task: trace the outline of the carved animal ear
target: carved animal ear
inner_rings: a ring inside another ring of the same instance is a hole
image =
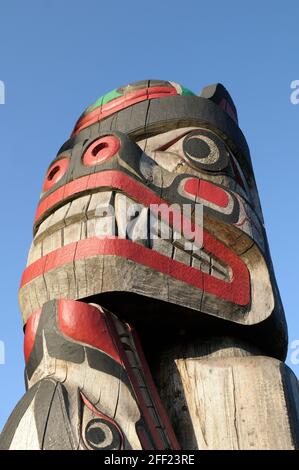
[[[199,96],[208,99],[212,101],[226,111],[233,120],[238,124],[238,117],[236,108],[232,99],[229,93],[223,85],[219,83],[204,87],[201,92]]]

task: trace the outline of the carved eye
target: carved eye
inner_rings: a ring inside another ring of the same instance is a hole
[[[69,158],[65,157],[58,160],[53,163],[47,172],[43,187],[43,192],[45,192],[51,189],[65,174],[68,168],[69,164]]]
[[[95,450],[120,450],[122,445],[122,438],[116,426],[110,421],[100,418],[96,418],[98,419],[93,419],[87,423],[85,430],[85,440],[89,447]]]
[[[188,134],[183,141],[183,149],[184,155],[190,165],[196,168],[211,171],[219,171],[224,169],[228,166],[229,160],[229,153],[224,143],[215,135],[207,131],[202,130],[200,131],[195,131]]]
[[[120,142],[118,138],[114,136],[107,136],[100,138],[95,141],[88,147],[83,156],[83,162],[85,166],[94,166],[102,163],[108,159],[114,156],[118,151],[120,147]]]

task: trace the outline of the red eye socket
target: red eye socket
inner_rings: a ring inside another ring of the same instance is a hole
[[[47,173],[43,187],[43,192],[45,192],[52,188],[64,175],[66,173],[69,163],[69,159],[67,158],[62,158],[53,163],[49,169]]]
[[[120,147],[120,143],[118,139],[114,136],[107,136],[102,138],[98,139],[90,145],[84,154],[83,158],[83,162],[85,166],[94,166],[99,164],[114,156],[118,151]]]

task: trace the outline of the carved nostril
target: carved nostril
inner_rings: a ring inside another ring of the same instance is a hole
[[[94,166],[102,163],[108,159],[114,156],[118,151],[120,147],[119,139],[114,136],[110,135],[96,140],[88,147],[83,156],[83,162],[85,166]]]
[[[92,154],[95,158],[97,155],[97,154],[104,150],[104,149],[109,147],[108,143],[106,142],[102,142],[92,149]]]
[[[69,158],[65,157],[53,163],[49,169],[46,175],[45,181],[43,187],[43,192],[50,190],[59,180],[63,177],[67,170],[69,165]]]

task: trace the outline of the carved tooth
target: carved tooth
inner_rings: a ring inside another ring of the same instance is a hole
[[[62,228],[66,225],[66,221],[65,220],[69,210],[71,206],[71,203],[69,202],[55,211],[52,216],[51,219],[51,226],[49,226],[49,230],[51,230],[55,231]]]
[[[87,220],[87,238],[96,237],[102,238],[105,237],[111,237],[116,235],[117,231],[115,219],[113,215],[109,215],[109,213],[101,210],[102,217],[99,215],[94,218]]]
[[[130,218],[129,214],[136,215],[136,213],[140,213],[141,209],[139,205],[134,201],[123,194],[117,193],[115,197],[115,216],[117,221],[118,231],[118,237],[123,239],[127,238],[127,226],[129,222],[133,217]]]
[[[173,251],[172,240],[172,231],[171,227],[164,222],[159,219],[151,213],[150,216],[150,245],[153,250],[157,251],[166,256],[172,258]]]
[[[181,236],[180,232],[174,231],[173,236],[173,244],[174,246],[179,248],[182,250],[191,254],[193,250],[193,246],[194,244],[190,241]]]
[[[114,198],[114,193],[111,191],[106,191],[93,194],[90,201],[87,211],[87,237],[92,237],[96,236],[101,238],[115,236],[117,232],[116,221],[115,221],[113,204]]]
[[[100,237],[98,238],[108,237],[112,237],[116,235],[116,228],[115,219],[113,215],[108,215],[101,217],[96,217],[95,222],[95,236]],[[90,222],[92,221],[87,221]]]
[[[179,248],[175,247],[174,249],[174,253],[173,258],[174,259],[189,266],[191,265],[191,255],[187,252]]]
[[[132,205],[136,203],[132,200],[128,198],[123,194],[119,193],[118,192],[115,196],[115,217],[117,222],[118,232],[118,237],[124,239],[126,238],[126,231],[128,219],[127,218],[127,209],[129,204],[131,204]]]
[[[43,238],[56,231],[64,227],[66,223],[65,222],[65,218],[68,211],[70,207],[71,203],[68,203],[58,209],[45,220],[40,226],[34,238],[35,243],[42,240]]]
[[[222,265],[220,262],[212,258],[211,263],[211,275],[217,278],[224,280],[229,280],[229,275],[227,267]]]
[[[193,267],[196,269],[201,270],[202,261],[201,261],[198,259],[194,257],[191,258],[192,266]]]
[[[194,253],[193,252],[192,261],[192,266],[195,267],[205,273],[210,274],[211,259],[209,255],[202,250],[199,250]]]
[[[138,216],[129,222],[127,228],[127,235],[130,240],[143,244],[145,246],[149,247],[148,227],[149,217],[149,209],[144,207],[141,211]]]
[[[99,208],[108,208],[109,206],[113,207],[113,202],[114,196],[112,191],[103,191],[105,192],[100,192],[93,194],[92,194],[87,210],[86,214],[88,219],[91,219],[95,217],[97,208],[99,213]]]
[[[142,243],[148,246],[148,209],[122,194],[118,193],[115,197],[115,213],[118,230],[118,238],[128,238]]]
[[[210,259],[211,259],[210,255],[203,250],[197,250],[192,253],[192,255],[196,258],[197,258],[203,262],[207,264],[210,264]]]
[[[157,218],[154,214],[150,213],[150,219],[149,223],[150,231],[150,237],[152,240],[158,238],[172,242],[173,236],[173,231],[171,227],[164,221],[159,218]]]
[[[86,226],[87,234],[87,238],[90,238],[95,237],[95,228],[96,222],[95,218],[91,218],[93,219],[87,220]]]
[[[42,244],[42,255],[44,256],[50,252],[62,247],[62,237],[61,230],[59,230],[51,234],[49,234],[43,239]]]
[[[41,223],[35,236],[35,241],[37,241],[45,236],[47,230],[51,224],[51,220],[54,214],[52,214],[48,217]]]
[[[86,236],[85,229],[85,221],[78,221],[78,222],[68,225],[63,229],[63,234],[64,246],[74,242],[77,242]]]
[[[87,195],[76,199],[72,201],[68,212],[66,216],[66,225],[68,225],[76,222],[86,218],[86,212],[91,196]]]
[[[30,248],[27,261],[27,266],[31,264],[42,257],[42,243],[35,243],[35,241],[33,241]]]

